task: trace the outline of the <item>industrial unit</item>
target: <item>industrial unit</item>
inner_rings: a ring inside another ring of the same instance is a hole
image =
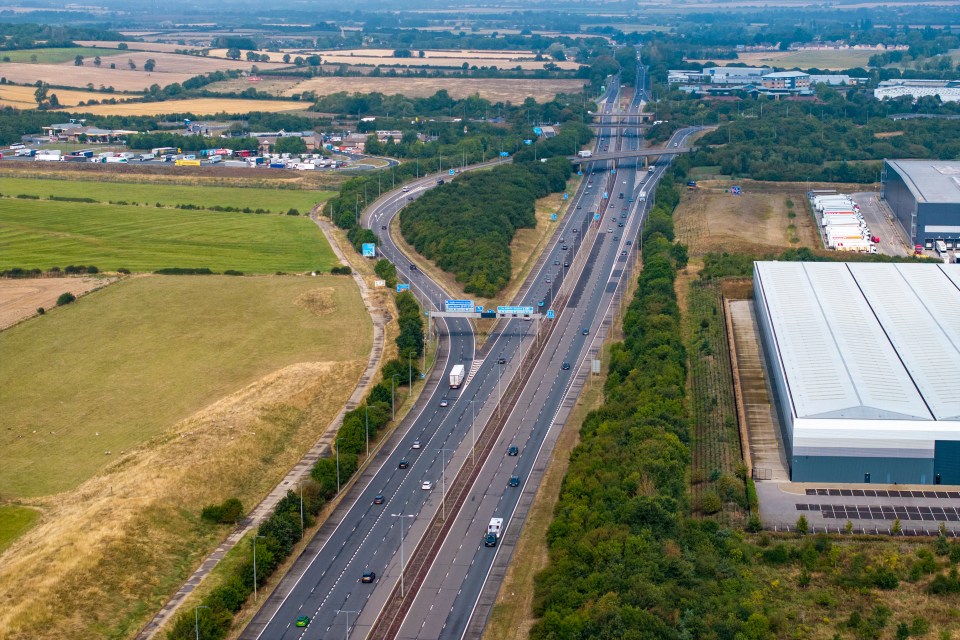
[[[845,263],[756,262],[754,274],[755,307],[774,401],[780,421],[792,481],[903,484],[960,484],[960,265]]]
[[[944,241],[948,250],[960,246],[960,162],[935,160],[885,160],[882,175],[883,195],[901,225],[914,244],[933,249],[937,240]]]

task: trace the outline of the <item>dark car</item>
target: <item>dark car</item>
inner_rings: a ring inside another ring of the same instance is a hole
[[[381,229],[384,230],[388,229],[387,228],[387,225],[381,225]]]
[[[581,332],[583,336],[589,335],[589,329],[590,328],[584,327]]]
[[[413,264],[410,264],[409,266],[409,270],[412,271],[418,271],[418,269],[417,265]]]
[[[632,240],[627,240],[625,244],[628,246],[632,245]]]
[[[581,205],[579,203],[576,207],[576,209],[580,210],[581,209]]]
[[[569,267],[570,265],[568,261],[565,261],[563,266],[565,267]]]
[[[310,622],[310,618],[307,616],[299,616],[296,620],[295,627],[307,627]]]
[[[559,266],[560,265],[560,261],[561,260],[557,259],[553,261],[555,266]]]
[[[561,366],[561,369],[564,370],[570,370],[570,366],[569,362],[563,362]]]
[[[502,365],[506,364],[507,362],[506,358],[502,357],[501,357],[497,359],[497,364]]]
[[[381,494],[377,494],[373,500],[373,504],[378,505],[384,504],[385,500],[385,496]]]
[[[566,250],[568,249],[568,245],[564,244],[562,246],[562,250]]]
[[[518,487],[520,482],[520,481],[519,477],[514,475],[515,476],[511,476],[509,481],[508,486],[513,487]]]
[[[516,456],[519,454],[519,450],[517,446],[516,445],[512,445],[509,447],[507,452],[509,456]]]
[[[375,572],[369,571],[363,573],[361,580],[362,583],[373,583],[376,578]]]
[[[625,223],[622,222],[618,223],[618,227],[622,228],[623,226],[624,228],[624,224]]]
[[[578,233],[578,229],[577,228],[573,228],[572,231],[572,233]]]
[[[409,462],[405,459],[403,459],[399,462],[398,467],[400,469],[407,469],[409,466]]]
[[[627,256],[627,252],[626,250],[622,250],[620,255],[623,257]]]

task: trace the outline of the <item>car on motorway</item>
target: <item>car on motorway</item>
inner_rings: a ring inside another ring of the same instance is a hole
[[[560,261],[561,260],[557,259],[553,261],[555,266],[559,266],[560,265]]]
[[[613,238],[614,241],[618,241],[620,238],[620,236],[619,235],[615,235]]]
[[[408,186],[404,186],[403,188],[402,186],[402,191],[405,193],[410,191],[410,187]]]
[[[506,364],[507,362],[506,358],[502,357],[499,357],[497,360],[497,364],[502,365]]]
[[[418,271],[418,268],[416,264],[410,264],[409,266],[409,270],[412,271]]]
[[[573,228],[572,231],[572,233],[578,233],[578,229],[577,228]]]
[[[625,244],[628,246],[632,245],[632,240],[627,240]]]
[[[508,484],[509,487],[518,487],[519,485],[520,480],[518,476],[514,475],[512,476],[511,476],[509,481]]]
[[[562,246],[562,250],[568,250],[568,245],[564,244]]]
[[[363,583],[373,583],[376,578],[375,572],[367,571],[362,574],[361,581]]]
[[[421,441],[419,440],[415,440],[412,445],[412,449],[417,450],[421,449]]]
[[[611,233],[613,232],[613,228],[612,227],[608,227],[607,232],[607,233]]]
[[[402,459],[399,461],[398,468],[401,469],[405,469],[409,468],[409,463],[406,459]]]
[[[579,203],[576,207],[577,210],[580,210],[582,208],[580,204]]]
[[[586,336],[589,335],[589,329],[588,327],[584,327],[581,332],[582,334],[582,335]]]
[[[570,265],[569,261],[565,261],[563,265],[565,267],[569,267]]]
[[[627,252],[626,250],[622,250],[620,255],[623,257],[627,256]]]
[[[305,616],[299,616],[296,620],[295,626],[298,627],[303,628],[308,626],[310,622],[310,617],[303,615]]]
[[[415,198],[411,195],[407,197],[407,201],[413,201],[414,199]]]
[[[387,225],[381,225],[381,230],[385,230],[387,229]]]
[[[433,486],[433,482],[429,480],[424,480],[421,484],[421,489],[424,490],[432,490]]]
[[[510,445],[507,450],[508,456],[518,456],[519,452],[518,446],[514,445]]]
[[[551,278],[548,277],[544,279],[546,284],[551,284]]]
[[[561,369],[564,370],[570,370],[570,363],[568,362],[563,362],[561,366]]]
[[[445,398],[443,398],[440,402],[439,407],[444,408],[448,407],[449,403],[449,401]]]
[[[618,225],[619,228],[623,228],[624,227],[624,223],[623,222],[619,222]]]
[[[377,494],[373,500],[373,504],[378,505],[384,504],[385,502],[385,496],[382,494]]]

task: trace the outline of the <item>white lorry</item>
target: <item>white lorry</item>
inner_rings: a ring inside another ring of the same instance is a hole
[[[484,545],[487,547],[495,547],[501,534],[503,525],[503,518],[492,518],[488,525],[487,532],[484,538]]]
[[[449,377],[449,385],[451,389],[458,389],[463,382],[465,369],[463,364],[459,364],[452,367]]]
[[[640,191],[638,196],[638,200],[643,203],[646,199],[646,191]]]
[[[578,157],[583,158],[589,158],[593,155],[592,151],[588,150],[582,150],[578,152]]]

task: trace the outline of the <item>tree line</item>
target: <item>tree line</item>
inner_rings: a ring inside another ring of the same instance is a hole
[[[562,191],[571,174],[571,165],[567,160],[557,158],[545,163],[525,163],[499,167],[486,171],[463,175],[451,184],[427,192],[403,210],[400,220],[400,230],[406,240],[423,256],[433,261],[442,269],[454,274],[466,292],[489,298],[494,296],[508,284],[511,274],[511,253],[509,245],[518,229],[536,226],[535,200],[551,193]]]

